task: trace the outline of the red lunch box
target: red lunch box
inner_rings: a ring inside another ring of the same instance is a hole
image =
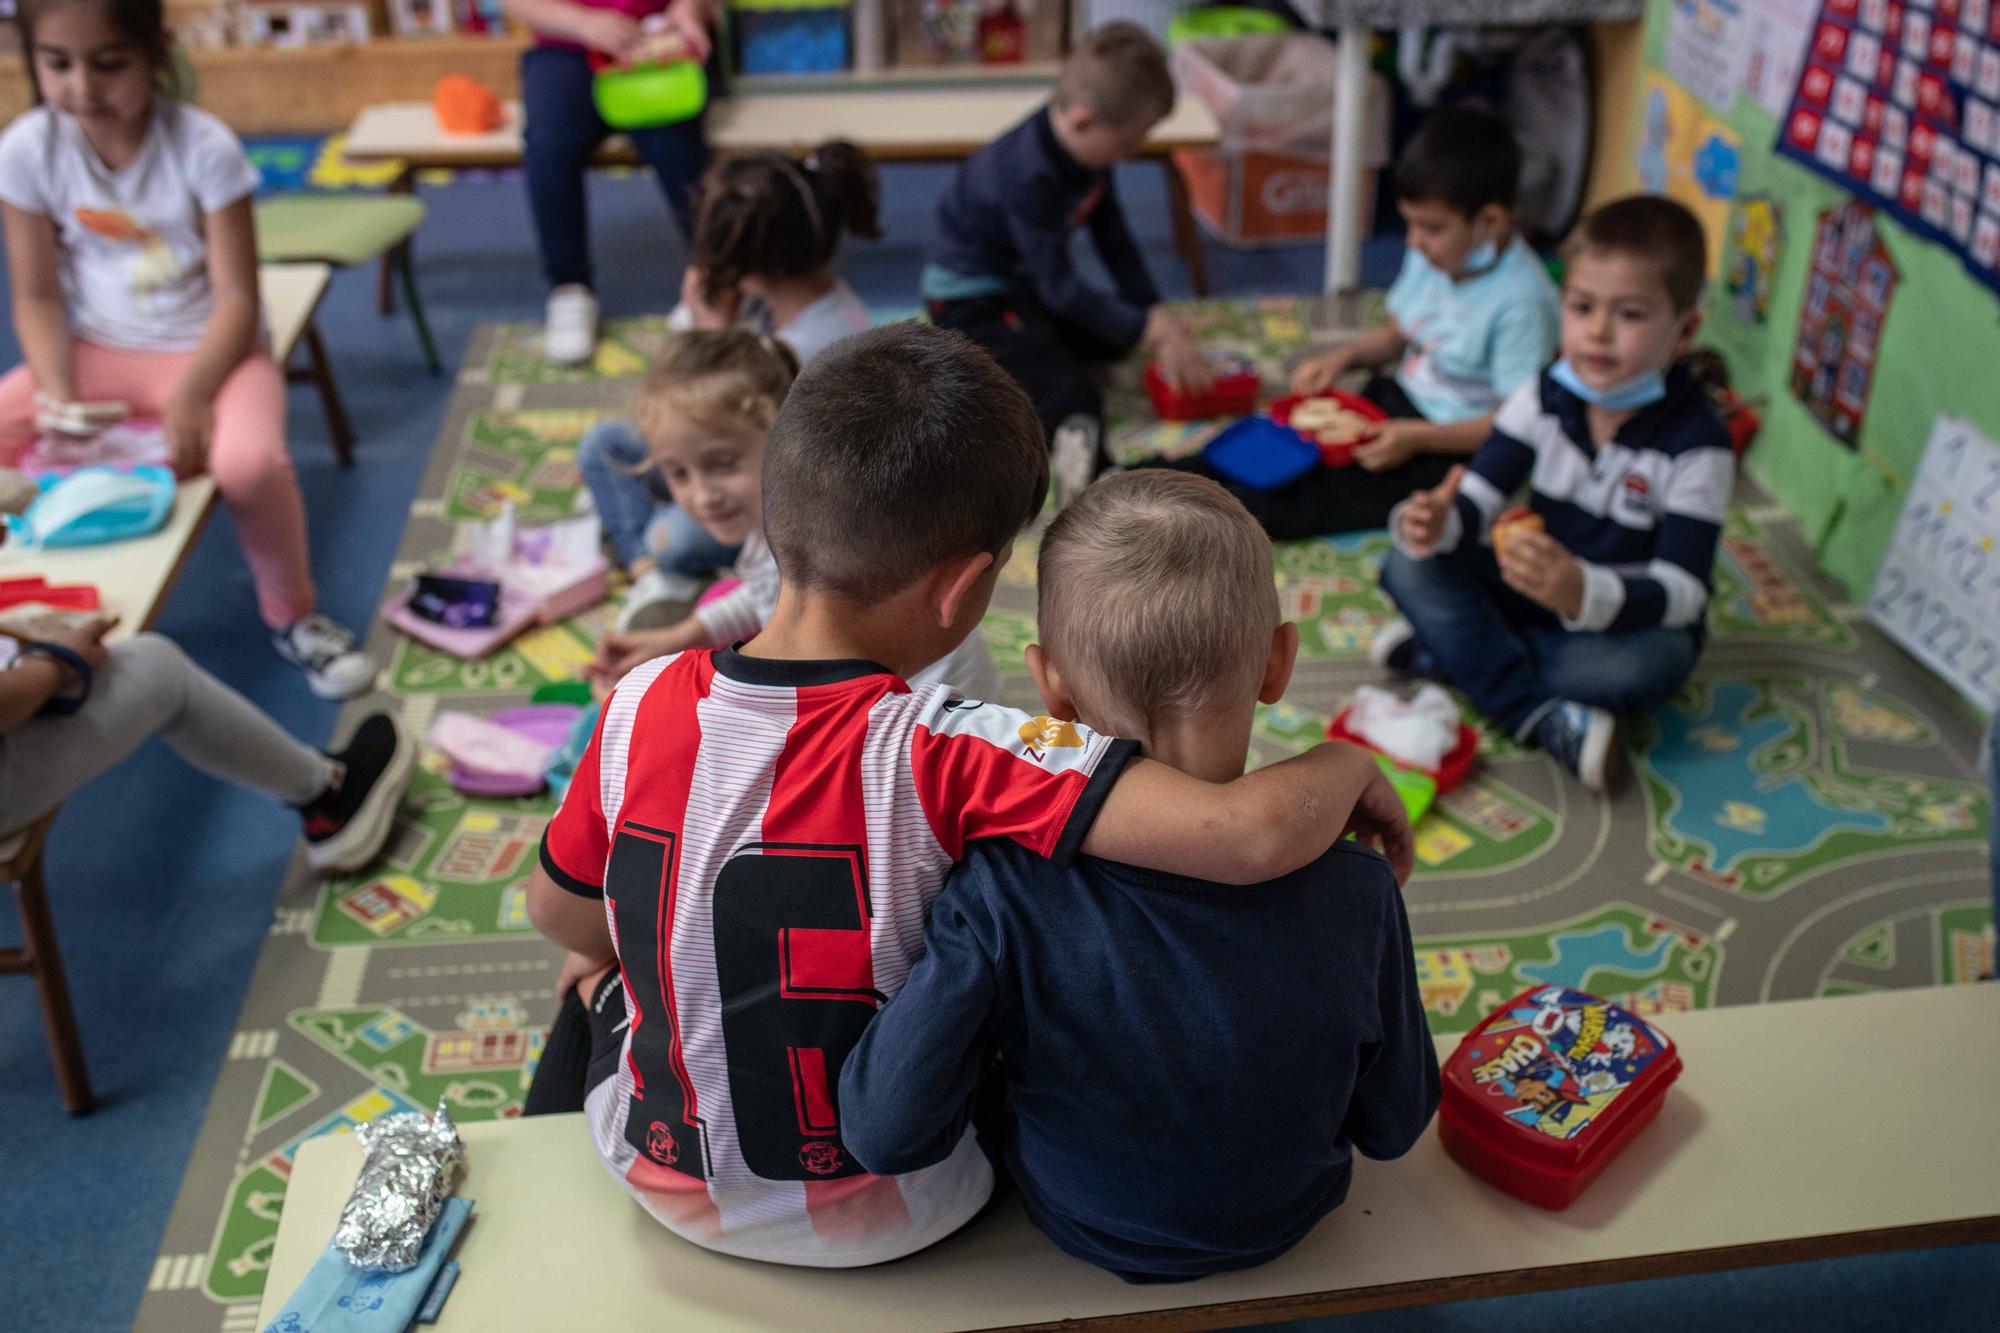
[[[1530,989],[1496,1010],[1468,1034],[1444,1066],[1439,1128],[1442,1145],[1461,1165],[1496,1186],[1543,1208],[1566,1208],[1657,1113],[1682,1064],[1674,1044],[1656,1028],[1610,1001],[1561,986]]]
[[[1456,743],[1444,757],[1437,769],[1417,769],[1436,781],[1438,794],[1449,794],[1461,785],[1469,774],[1477,755],[1479,741],[1477,731],[1471,725],[1461,722]],[[1379,753],[1385,753],[1348,726],[1352,709],[1350,705],[1341,709],[1329,723],[1327,734],[1328,740],[1352,743]],[[1384,756],[1406,768],[1414,767],[1389,756]]]
[[[1167,380],[1156,363],[1149,363],[1145,375],[1145,385],[1157,415],[1164,420],[1193,420],[1246,415],[1254,411],[1262,382],[1256,370],[1246,359],[1233,358],[1214,366],[1214,378],[1210,387],[1202,391],[1183,391]]]
[[[1291,426],[1291,418],[1295,409],[1312,398],[1328,399],[1376,424],[1388,421],[1387,413],[1374,403],[1358,395],[1339,390],[1327,390],[1316,394],[1293,394],[1276,399],[1268,408],[1269,415],[1280,424]],[[1344,467],[1352,463],[1357,448],[1370,437],[1366,434],[1329,442],[1318,435],[1292,427],[1296,433],[1319,449],[1323,465],[1330,467]]]

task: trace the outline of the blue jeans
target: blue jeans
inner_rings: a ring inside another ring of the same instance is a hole
[[[593,74],[583,51],[564,47],[534,46],[523,53],[520,70],[524,123],[524,164],[532,214],[546,279],[551,287],[592,282],[584,174],[591,154],[612,132],[599,115],[593,97]],[[655,170],[682,237],[692,235],[692,189],[709,162],[701,116],[678,124],[625,132],[643,160]]]
[[[1567,700],[1623,713],[1649,710],[1671,699],[1690,674],[1700,649],[1700,637],[1693,628],[1653,628],[1598,633],[1565,631],[1556,616],[1505,586],[1490,548],[1467,543],[1455,551],[1419,561],[1393,551],[1382,568],[1382,584],[1452,685],[1463,691],[1496,726],[1519,738],[1554,701]]]
[[[583,437],[578,449],[578,466],[621,567],[629,568],[641,558],[649,558],[668,572],[697,577],[734,564],[739,549],[720,544],[702,525],[672,503],[660,471],[650,465],[646,443],[633,423],[615,420],[598,423]]]

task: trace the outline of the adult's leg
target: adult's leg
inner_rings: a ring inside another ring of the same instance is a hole
[[[325,790],[334,778],[333,760],[293,738],[254,705],[194,664],[169,640],[147,632],[113,645],[84,705],[74,716],[35,716],[0,738],[0,828],[15,828],[54,807],[85,782],[122,761],[147,737],[157,734],[194,768],[230,782],[254,788],[292,805],[305,803]]]
[[[1605,633],[1569,632],[1556,627],[1535,627],[1525,634],[1543,682],[1554,696],[1621,714],[1649,712],[1672,699],[1689,677],[1699,654],[1700,642],[1693,629],[1661,627]]]
[[[642,158],[654,169],[684,242],[693,236],[693,206],[694,187],[708,166],[709,152],[705,137],[703,117],[698,117],[676,124],[628,132],[628,136]]]
[[[310,568],[304,507],[285,438],[285,391],[283,375],[267,352],[259,351],[246,358],[225,382],[215,401],[215,425],[208,467],[225,502],[229,505],[252,577],[262,618],[274,629],[291,625],[314,610],[316,599]]]
[[[1558,695],[1543,680],[1519,624],[1529,619],[1520,598],[1500,582],[1496,561],[1488,548],[1476,547],[1416,560],[1393,550],[1382,567],[1382,585],[1440,667],[1447,680],[1465,693],[1505,733],[1519,737]]]
[[[932,322],[963,333],[987,351],[1030,397],[1046,434],[1051,436],[1071,416],[1082,416],[1101,423],[1103,412],[1102,393],[1090,369],[1063,344],[1056,322],[1037,306],[996,297],[932,303]]]
[[[536,235],[549,287],[592,283],[584,175],[590,155],[610,132],[597,113],[592,95],[592,72],[582,51],[536,46],[524,52],[521,63],[521,89],[524,118],[524,165]]]
[[[602,526],[621,565],[628,568],[648,555],[645,533],[660,503],[647,475],[653,471],[645,441],[633,422],[607,419],[591,428],[580,441],[577,457],[579,470],[594,502]]]

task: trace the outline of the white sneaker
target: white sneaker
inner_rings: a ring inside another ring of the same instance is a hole
[[[1067,418],[1057,428],[1052,439],[1051,482],[1056,509],[1063,510],[1095,480],[1099,472],[1101,449],[1101,427],[1095,419],[1077,413]]]
[[[634,580],[617,615],[614,626],[617,632],[664,627],[678,623],[692,613],[696,600],[708,585],[708,581],[670,572],[655,566],[647,569]]]
[[[592,358],[598,334],[599,304],[591,289],[580,284],[566,284],[553,289],[548,299],[545,316],[545,357],[552,363],[566,366],[583,364]]]
[[[271,634],[277,653],[305,674],[310,690],[321,699],[342,700],[364,692],[373,684],[378,668],[373,659],[356,648],[354,634],[316,611]]]

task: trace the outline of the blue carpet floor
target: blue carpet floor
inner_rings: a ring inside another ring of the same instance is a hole
[[[0,1267],[9,1280],[0,1327],[57,1331],[129,1326],[242,997],[296,834],[288,812],[191,774],[156,743],[67,803],[53,843],[48,877],[100,1108],[80,1121],[61,1113],[27,982],[5,983],[0,1008]],[[360,444],[354,470],[335,467],[315,399],[296,389],[291,406],[291,442],[310,516],[314,562],[325,610],[359,628],[370,614],[443,413],[449,381],[426,376],[407,319],[380,320],[372,310],[372,274],[337,276],[320,318]],[[1644,1326],[1672,1320],[1725,1328],[1987,1327],[2000,1289],[2000,1248],[1984,1246],[1391,1313],[1348,1322],[1371,1329],[1543,1329],[1552,1323]],[[467,180],[424,192],[432,213],[418,240],[420,278],[445,364],[454,367],[478,322],[535,317],[542,303],[523,193],[517,181]],[[325,742],[336,708],[314,700],[265,643],[227,514],[218,512],[158,625],[194,657],[308,740]],[[678,288],[679,252],[649,181],[627,178],[592,182],[598,260],[608,315],[666,310]],[[944,168],[898,167],[886,173],[885,242],[852,247],[843,271],[874,307],[908,308],[931,204],[944,182]],[[1219,295],[1315,290],[1321,253],[1306,247],[1246,253],[1210,248],[1210,282]],[[1187,292],[1168,242],[1167,210],[1155,170],[1125,180],[1127,208],[1170,295]],[[1370,246],[1363,276],[1378,286],[1392,277],[1400,248],[1389,239]],[[0,331],[5,365],[17,358],[10,329]]]

